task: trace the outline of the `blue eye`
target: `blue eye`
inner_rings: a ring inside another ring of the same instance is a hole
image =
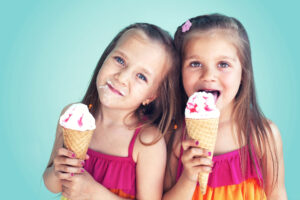
[[[147,79],[143,74],[139,73],[137,75],[138,78],[146,82],[147,82]]]
[[[202,67],[202,64],[200,62],[196,61],[192,62],[191,61],[190,66],[193,68]]]
[[[119,64],[124,65],[125,65],[125,63],[124,59],[120,58],[122,57],[116,56],[114,58]]]
[[[223,68],[228,68],[229,66],[230,65],[225,62],[220,62],[218,65],[218,67]]]

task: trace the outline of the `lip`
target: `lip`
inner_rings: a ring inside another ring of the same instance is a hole
[[[118,90],[112,86],[113,85],[109,82],[106,83],[109,89],[114,93],[121,96],[124,96],[123,92]]]

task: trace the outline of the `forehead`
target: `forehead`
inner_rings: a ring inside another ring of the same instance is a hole
[[[151,71],[155,74],[160,73],[164,74],[165,70],[169,65],[169,57],[166,48],[159,41],[149,38],[143,31],[136,29],[130,29],[123,34],[117,43],[115,48],[114,48],[113,52],[117,50],[122,52],[128,57],[130,61],[135,63],[136,66],[144,67]]]
[[[238,56],[238,47],[237,49],[238,42],[236,38],[236,36],[232,31],[224,30],[212,30],[208,31],[197,31],[193,32],[186,36],[186,37],[183,44],[184,46],[183,51],[185,57],[188,54],[194,53],[199,54],[211,53],[218,54],[234,56]]]
[[[123,34],[118,41],[116,45],[116,47],[118,47],[128,43],[137,42],[142,43],[146,45],[151,41],[152,41],[143,31],[136,29],[130,29],[123,33]]]

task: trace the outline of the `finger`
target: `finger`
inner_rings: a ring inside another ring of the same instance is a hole
[[[187,150],[191,148],[195,148],[202,149],[202,152],[197,152],[200,153],[203,155],[201,156],[206,156],[208,157],[212,155],[212,152],[210,150],[206,149],[200,147],[198,141],[196,140],[190,139],[186,139],[188,140],[184,140],[182,143],[183,150]],[[197,153],[196,151],[195,153]]]
[[[60,172],[56,172],[55,175],[61,180],[71,180],[71,178],[75,175],[72,173],[68,173]]]
[[[75,167],[68,165],[59,165],[55,167],[55,170],[58,172],[70,173],[71,175],[71,173],[76,174],[83,173],[84,171],[84,169],[80,167]]]
[[[197,140],[190,139],[186,139],[182,141],[182,144],[183,150],[186,150],[190,148],[191,147],[198,147],[199,143]]]
[[[85,160],[87,160],[91,157],[87,154],[86,153]]]
[[[198,158],[193,158],[192,162],[193,164],[193,166],[201,166],[199,165],[204,166],[212,167],[213,165],[213,161],[211,159],[204,157],[196,157]]]
[[[76,158],[76,157],[75,153],[65,148],[62,147],[58,149],[57,153],[58,155],[65,156],[71,158]]]
[[[60,157],[56,157],[54,160],[54,164],[57,165],[67,165],[77,167],[83,167],[84,165],[84,161],[76,158],[71,158],[63,156],[58,156]]]
[[[193,166],[193,163],[192,163],[194,155],[193,154],[191,149],[188,150],[183,152],[181,159],[181,160],[185,167],[192,166]]]
[[[204,150],[200,148],[192,147],[184,151],[182,156],[188,159],[193,159],[191,158],[197,157],[204,156]]]
[[[211,173],[212,171],[212,167],[206,166],[195,166],[194,169],[197,173]]]
[[[61,180],[61,183],[64,189],[68,189],[69,190],[71,188],[72,184],[73,183],[69,180]]]

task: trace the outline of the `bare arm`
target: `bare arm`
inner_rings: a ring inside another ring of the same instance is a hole
[[[171,165],[171,171],[166,173],[165,180],[165,188],[164,188],[166,192],[163,197],[163,200],[168,200],[172,199],[173,200],[177,200],[192,199],[193,194],[196,186],[196,182],[195,181],[191,181],[184,176],[181,176],[178,181],[172,188],[172,179],[176,178],[178,159],[175,155],[176,154],[172,153],[168,164]]]
[[[60,179],[57,178],[54,173],[54,169],[53,162],[54,158],[56,155],[59,148],[63,147],[63,141],[62,130],[61,128],[57,123],[56,136],[54,144],[50,158],[46,169],[45,170],[43,175],[44,183],[48,190],[54,193],[57,193],[62,191],[61,182],[60,184]]]
[[[89,173],[85,171],[84,173],[74,175],[73,177],[61,181],[63,186],[63,190],[62,195],[67,198],[69,199],[76,200],[88,199],[93,200],[126,200],[126,198],[124,198],[120,197],[112,192],[96,181],[94,179]]]
[[[195,189],[197,182],[198,173],[201,171],[211,171],[211,163],[210,159],[206,158],[208,152],[197,147],[195,140],[186,140],[182,142],[183,149],[184,149],[182,157],[182,161],[184,166],[184,170],[178,181],[174,185],[172,184],[173,180],[176,176],[178,164],[178,159],[180,152],[180,148],[181,144],[180,139],[180,133],[176,132],[177,136],[174,141],[175,145],[169,161],[168,165],[170,165],[170,172],[167,171],[165,178],[164,188],[166,192],[164,193],[163,200],[188,200],[192,199]],[[199,166],[203,164],[205,166]]]
[[[266,179],[266,185],[265,189],[267,196],[268,199],[277,200],[283,200],[287,199],[287,197],[284,180],[284,166],[283,153],[282,140],[280,134],[280,133],[277,127],[274,123],[270,122],[271,129],[272,133],[274,140],[276,149],[277,150],[278,164],[278,180],[275,184],[273,189],[272,184],[275,180],[273,174],[274,169],[273,166],[273,162],[269,151],[266,152],[263,157],[264,166],[267,166],[265,171],[264,172]]]
[[[163,138],[154,144],[149,146],[143,145],[137,138],[135,147],[138,153],[137,155],[136,178],[137,195],[136,198],[140,200],[161,200],[163,191],[163,185],[164,175],[166,164],[166,146],[165,141]],[[157,129],[153,128],[148,128],[142,133],[141,137],[142,141],[147,142],[153,141],[155,137],[161,134]]]

